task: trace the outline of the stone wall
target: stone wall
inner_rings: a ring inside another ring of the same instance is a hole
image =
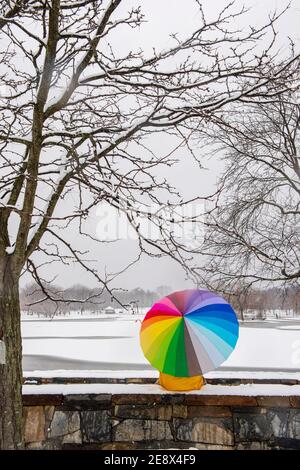
[[[24,384],[37,385],[60,384],[100,384],[98,383],[107,384],[156,384],[158,379],[159,378],[131,377],[120,378],[100,377],[62,377],[40,377],[32,376],[27,375],[24,379]],[[254,384],[258,384],[262,385],[266,384],[271,385],[300,385],[300,379],[296,376],[293,378],[276,378],[271,379],[269,378],[265,379],[259,378],[226,378],[209,378],[205,377],[206,384],[211,385],[231,385]]]
[[[26,445],[28,449],[72,449],[76,448],[113,450],[118,449],[266,449],[300,449],[300,396],[285,397],[267,396],[256,397],[235,395],[217,396],[185,394],[146,395],[138,394],[114,395],[102,394],[98,395],[24,395],[24,421]]]

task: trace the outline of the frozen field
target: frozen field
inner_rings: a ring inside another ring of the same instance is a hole
[[[142,316],[124,315],[120,316],[116,315],[109,317],[102,315],[97,318],[75,318],[67,320],[33,320],[28,318],[22,322],[23,346],[23,365],[26,376],[91,376],[124,377],[137,376],[154,377],[158,375],[145,360],[139,345],[139,332]],[[240,329],[240,335],[236,349],[231,356],[218,371],[208,374],[211,377],[254,377],[271,378],[300,376],[300,323],[294,320],[274,321],[267,322],[246,322]]]

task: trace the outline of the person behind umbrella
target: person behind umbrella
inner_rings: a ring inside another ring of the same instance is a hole
[[[177,391],[199,390],[205,383],[203,375],[208,372],[214,370],[227,359],[234,349],[238,339],[239,326],[236,315],[230,304],[217,294],[208,291],[192,289],[173,293],[154,304],[143,320],[140,333],[141,346],[145,356],[153,367],[160,371],[159,384],[168,390]]]

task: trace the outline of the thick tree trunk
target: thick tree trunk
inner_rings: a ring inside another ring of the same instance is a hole
[[[20,313],[19,292],[18,277],[6,266],[6,270],[1,270],[0,275],[0,340],[2,341],[0,367],[0,449],[4,450],[13,449],[20,449],[24,448],[23,435],[22,410],[22,396],[21,392],[22,384],[22,347],[20,325]]]

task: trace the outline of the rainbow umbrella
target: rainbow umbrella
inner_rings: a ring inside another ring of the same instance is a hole
[[[234,349],[238,339],[239,325],[235,312],[230,305],[221,297],[211,292],[203,290],[185,290],[171,294],[154,304],[143,320],[140,333],[141,346],[145,356],[153,367],[164,373],[179,377],[188,377],[202,374],[215,369],[227,359]]]

